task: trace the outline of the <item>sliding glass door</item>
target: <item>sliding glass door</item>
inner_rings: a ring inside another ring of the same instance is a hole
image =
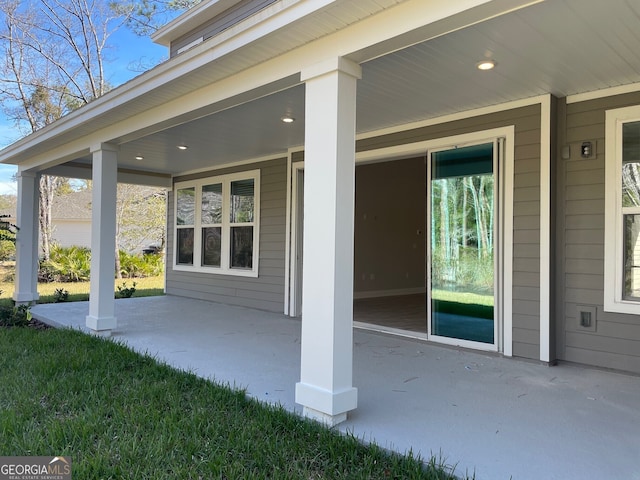
[[[496,338],[497,333],[495,307],[496,263],[497,217],[496,212],[498,185],[496,180],[497,152],[497,142],[492,142],[431,152],[429,174],[429,279],[428,298],[429,312],[429,336],[440,337],[447,343],[471,342],[488,345],[497,345]]]

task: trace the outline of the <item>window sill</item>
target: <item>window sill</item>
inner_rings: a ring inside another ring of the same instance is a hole
[[[195,266],[181,265],[174,265],[171,269],[175,271],[206,274],[211,275],[211,274],[215,275],[234,276],[243,277],[258,278],[258,271],[251,269],[223,269],[219,268]]]
[[[616,313],[631,314],[636,315],[640,315],[640,302],[625,301],[605,300],[603,309],[605,312]]]

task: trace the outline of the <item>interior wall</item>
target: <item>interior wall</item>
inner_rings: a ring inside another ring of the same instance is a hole
[[[354,263],[354,297],[359,298],[425,292],[426,210],[426,161],[424,157],[380,163],[361,165],[356,167]]]

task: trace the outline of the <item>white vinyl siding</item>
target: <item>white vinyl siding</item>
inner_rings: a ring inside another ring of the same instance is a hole
[[[91,244],[91,219],[54,219],[52,221],[53,227],[52,236],[52,240],[59,245],[63,247],[67,247],[76,246],[90,248]]]

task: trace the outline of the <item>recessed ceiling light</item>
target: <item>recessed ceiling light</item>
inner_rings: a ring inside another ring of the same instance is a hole
[[[484,60],[476,64],[476,67],[480,70],[485,71],[493,69],[496,65],[496,62],[492,60],[488,59],[489,60]]]
[[[177,148],[180,150],[187,150],[188,148],[188,146],[183,144],[179,144],[181,145],[177,145]]]
[[[145,158],[141,155],[136,155],[135,157],[135,161],[136,160],[140,161],[144,159]]]
[[[281,117],[281,121],[285,123],[291,123],[295,121],[295,118],[292,117],[288,115]]]

